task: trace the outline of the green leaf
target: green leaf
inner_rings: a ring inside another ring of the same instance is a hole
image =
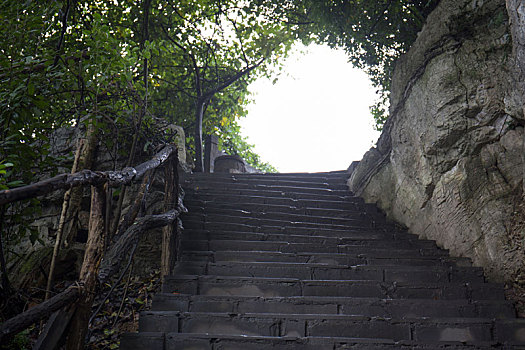
[[[8,187],[12,188],[21,186],[25,183],[24,182],[20,180],[15,180],[17,181],[12,181],[8,183],[7,184]]]

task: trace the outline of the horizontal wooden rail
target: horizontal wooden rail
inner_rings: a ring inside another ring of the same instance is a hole
[[[148,215],[139,219],[121,235],[108,252],[106,253],[99,269],[99,279],[100,283],[104,283],[119,267],[122,260],[131,249],[134,244],[137,243],[140,237],[140,233],[148,230],[165,226],[174,223],[182,211],[186,211],[185,209],[177,208],[162,214],[156,215]]]
[[[4,322],[0,326],[0,343],[3,343],[6,338],[23,330],[40,320],[45,318],[64,307],[70,305],[76,301],[77,301],[80,295],[83,291],[83,285],[77,284],[69,287],[62,292],[42,303]]]
[[[173,145],[167,145],[151,159],[135,167],[127,167],[120,171],[95,172],[90,170],[85,170],[72,174],[63,174],[29,185],[7,190],[0,191],[0,205],[31,198],[50,193],[60,189],[68,189],[74,187],[86,185],[100,185],[106,183],[113,187],[129,184],[133,181],[141,178],[148,170],[155,169],[166,161],[170,156],[176,152],[176,147]]]

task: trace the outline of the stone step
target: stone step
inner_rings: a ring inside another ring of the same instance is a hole
[[[341,237],[359,232],[364,234],[369,233],[383,233],[387,235],[394,234],[401,236],[412,237],[417,237],[399,229],[397,226],[384,222],[375,222],[364,219],[356,220],[355,224],[351,225],[340,225],[294,222],[295,221],[263,219],[253,219],[234,216],[230,217],[218,215],[209,216],[216,221],[208,221],[198,220],[196,214],[192,214],[183,218],[184,228],[193,230],[250,232],[279,233],[310,235],[317,235]]]
[[[293,234],[251,232],[233,231],[215,231],[186,229],[182,233],[183,240],[230,240],[253,241],[275,241],[293,243],[309,243],[339,245],[343,245],[347,244],[351,245],[372,246],[376,247],[381,246],[386,246],[400,248],[436,248],[435,241],[425,240],[420,240],[394,233],[374,232],[365,233],[358,231],[347,231],[344,237],[336,236],[307,235]]]
[[[381,339],[314,337],[271,337],[249,336],[197,334],[150,332],[130,333],[124,334],[120,346],[120,350],[216,350],[220,349],[237,350],[258,350],[262,349],[285,350],[319,350],[325,349],[346,350],[350,349],[357,350],[397,350],[401,349],[424,350],[473,350],[518,349],[518,348],[496,342],[431,342],[397,341]]]
[[[415,258],[423,256],[443,257],[448,255],[446,250],[435,248],[403,249],[395,249],[390,247],[386,244],[378,247],[346,244],[342,245],[321,245],[313,243],[294,243],[274,241],[259,241],[255,245],[253,241],[227,240],[182,240],[182,251],[245,251],[262,252],[299,253],[322,253],[345,254],[353,256],[381,258]]]
[[[243,203],[223,203],[184,199],[185,206],[189,209],[189,212],[199,213],[220,214],[227,213],[233,211],[247,211],[252,213],[281,214],[304,215],[323,217],[340,218],[349,218],[357,216],[372,217],[380,216],[384,218],[384,215],[380,214],[374,205],[364,204],[360,210],[341,210],[333,209],[311,208],[292,207],[288,206],[263,204]]]
[[[274,225],[265,225],[270,222],[258,222],[253,221],[248,224],[229,222],[203,222],[192,220],[184,220],[183,225],[184,229],[193,230],[200,230],[222,232],[248,232],[271,233],[283,233],[305,235],[319,235],[340,237],[344,237],[355,232],[362,231],[374,233],[381,232],[388,233],[387,229],[379,227],[363,227],[355,226],[349,227],[327,228],[327,225],[313,224],[302,226],[300,224],[290,223],[282,221],[278,222],[273,222]]]
[[[183,313],[175,311],[145,311],[140,314],[139,331],[144,332],[175,332],[220,335],[225,334],[276,337],[290,336],[295,337],[343,337],[366,338],[374,339],[380,334],[382,338],[390,339],[396,341],[407,340],[423,342],[454,341],[461,342],[484,342],[497,341],[522,342],[525,346],[525,320],[496,320],[484,318],[432,318],[394,319],[349,315],[322,315],[294,314],[256,314],[206,313],[192,312]]]
[[[287,213],[261,213],[239,210],[225,210],[221,213],[212,213],[208,212],[204,213],[189,212],[181,215],[182,221],[221,222],[226,222],[239,223],[251,225],[264,225],[279,226],[280,224],[291,223],[320,224],[328,226],[333,225],[337,228],[342,227],[362,226],[367,227],[374,226],[368,224],[369,218],[364,215],[358,215],[348,218],[336,218],[317,216],[291,214]]]
[[[299,228],[343,231],[347,229],[366,229],[376,227],[374,224],[367,220],[361,219],[356,219],[347,224],[341,224],[337,223],[333,224],[299,221],[289,221],[285,220],[264,218],[265,219],[236,216],[208,215],[196,214],[190,214],[181,218],[185,227],[190,229],[227,230],[235,225],[240,225],[246,227],[251,227],[252,229],[247,229],[248,232],[258,228],[266,226],[284,228],[288,227]]]
[[[344,197],[359,198],[354,195],[344,186],[339,186],[324,184],[321,185],[305,183],[300,186],[291,184],[287,185],[283,183],[264,184],[254,183],[233,183],[221,182],[209,183],[188,182],[181,184],[186,192],[206,192],[222,194],[232,191],[237,192],[241,192],[248,195],[252,192],[268,193],[271,197],[273,193],[288,194],[295,194],[299,195],[306,194],[312,194]],[[332,188],[337,186],[337,189]]]
[[[291,222],[281,221],[272,222],[268,221],[248,221],[248,224],[232,222],[203,222],[196,220],[184,220],[183,225],[184,229],[193,230],[199,230],[221,232],[245,232],[287,234],[308,235],[317,236],[315,235],[338,237],[344,237],[360,232],[392,234],[398,232],[393,229],[383,225],[369,226],[356,226],[324,225],[322,224],[304,224]]]
[[[339,170],[341,171],[319,172],[303,172],[281,173],[208,173],[198,172],[190,174],[187,173],[183,174],[187,177],[200,178],[254,178],[252,179],[259,178],[269,179],[282,178],[286,179],[293,178],[309,179],[328,178],[347,178],[350,176],[346,170]]]
[[[190,196],[184,200],[189,200],[193,201],[197,200],[203,202],[210,202],[216,204],[226,203],[227,204],[238,203],[243,204],[247,203],[252,204],[258,204],[277,205],[301,208],[320,208],[327,209],[350,210],[360,210],[362,204],[358,200],[354,201],[349,198],[338,198],[339,201],[330,200],[302,199],[282,198],[258,196],[252,196],[230,195],[218,197],[211,195],[200,195],[199,198],[193,198]]]
[[[276,297],[272,298],[254,297],[208,296],[192,296],[161,293],[155,295],[151,311],[207,312],[240,314],[245,313],[279,313],[302,314],[329,314],[356,315],[399,319],[429,317],[495,318],[500,319],[515,318],[516,313],[512,303],[505,301],[436,300],[359,298],[331,297]]]
[[[215,192],[207,191],[200,192],[188,191],[185,197],[188,199],[193,199],[210,201],[219,200],[225,202],[235,201],[238,197],[243,198],[250,202],[256,201],[257,204],[260,199],[258,198],[265,198],[274,202],[285,200],[292,201],[306,201],[310,200],[317,201],[334,202],[334,204],[338,204],[359,205],[363,204],[361,200],[351,196],[347,195],[340,196],[335,194],[326,194],[283,192],[274,193],[276,191],[257,191],[249,193],[238,193],[234,191]]]
[[[298,183],[294,184],[290,183],[274,183],[262,184],[258,182],[254,183],[222,182],[186,182],[181,185],[187,193],[211,193],[221,195],[229,192],[233,194],[250,195],[258,195],[258,193],[273,197],[278,196],[284,196],[287,194],[295,194],[299,195],[308,194],[315,194],[319,195],[357,198],[351,193],[345,185],[312,184],[306,183]]]
[[[246,276],[251,277],[288,278],[295,278],[303,280],[364,280],[388,282],[418,283],[423,282],[444,283],[455,282],[484,283],[483,269],[479,268],[446,267],[442,266],[431,267],[425,266],[384,266],[340,265],[317,263],[262,262],[192,262],[184,261],[177,264],[174,273],[184,275]]]
[[[319,181],[305,181],[305,179],[295,178],[297,179],[285,179],[281,178],[275,179],[267,179],[243,177],[237,177],[233,178],[207,178],[209,179],[186,178],[180,183],[184,186],[192,187],[193,186],[206,186],[210,187],[219,186],[236,186],[243,187],[247,186],[268,187],[278,186],[278,187],[301,188],[310,188],[329,189],[349,192],[348,187],[341,179],[322,179]]]
[[[316,263],[349,265],[390,266],[439,266],[452,267],[456,266],[467,267],[472,266],[471,260],[464,258],[453,258],[445,256],[433,256],[405,257],[392,257],[378,258],[361,255],[357,255],[330,253],[288,253],[247,251],[184,251],[182,257],[182,261],[221,262],[233,261],[240,262],[279,262],[302,263]]]
[[[300,296],[323,296],[391,299],[417,299],[450,300],[466,299],[471,300],[504,300],[504,290],[502,285],[489,283],[408,283],[368,281],[334,280],[305,280],[285,278],[275,278],[224,276],[199,276],[195,275],[187,276],[165,276],[162,291],[166,293],[177,294],[219,296],[285,297]]]

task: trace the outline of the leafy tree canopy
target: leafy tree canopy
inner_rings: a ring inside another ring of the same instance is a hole
[[[381,96],[377,104],[371,107],[371,111],[376,121],[377,128],[381,129],[387,117],[388,98],[394,66],[397,59],[402,53],[406,52],[416,38],[430,12],[437,6],[440,0],[379,0],[375,1],[357,0],[308,0],[302,3],[309,18],[312,22],[310,31],[315,35],[316,42],[327,43],[332,47],[343,47],[347,53],[350,61],[357,67],[365,70],[368,74]]]

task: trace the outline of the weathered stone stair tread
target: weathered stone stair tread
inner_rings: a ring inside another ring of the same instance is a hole
[[[329,217],[343,217],[345,218],[363,215],[371,216],[370,211],[375,215],[378,211],[370,209],[376,209],[376,207],[370,204],[363,204],[357,209],[347,209],[343,210],[339,209],[319,208],[299,207],[284,205],[261,204],[245,202],[236,203],[232,203],[212,201],[206,201],[190,199],[185,200],[186,207],[192,210],[192,212],[198,212],[221,213],[228,210],[247,211],[258,213],[289,213],[299,215],[305,215]]]
[[[445,267],[441,266],[431,267],[425,266],[421,267],[409,266],[351,266],[317,263],[264,262],[219,262],[215,263],[203,262],[180,262],[175,272],[187,275],[195,274],[204,275],[234,276],[273,277],[298,278],[304,280],[370,280],[384,282],[436,282],[443,283],[463,281],[468,282],[484,282],[483,271],[478,268]]]
[[[237,216],[211,216],[197,215],[193,214],[185,221],[184,221],[187,228],[204,227],[214,225],[243,225],[250,226],[254,228],[267,226],[280,227],[310,228],[327,230],[344,231],[347,229],[364,229],[374,227],[374,225],[362,219],[358,219],[352,220],[352,224],[307,222],[301,221],[291,221],[275,219],[248,218]],[[202,217],[203,220],[199,220],[198,217]]]
[[[275,313],[308,314],[331,314],[372,316],[401,319],[406,318],[436,317],[505,318],[515,318],[515,311],[511,302],[498,300],[494,301],[446,300],[357,298],[345,297],[281,297],[267,298],[259,297],[227,296],[175,295],[166,293],[156,294],[156,298],[152,311],[210,312],[241,313]]]
[[[302,222],[320,224],[326,224],[346,226],[351,226],[370,218],[364,217],[343,218],[308,215],[304,215],[285,213],[275,213],[253,212],[242,210],[229,210],[222,213],[210,213],[206,214],[200,213],[187,213],[182,216],[183,219],[196,220],[201,220],[213,222],[219,222],[237,220],[240,222],[246,222],[250,220],[266,220],[287,222]]]
[[[286,241],[292,243],[323,242],[327,244],[343,244],[355,241],[375,241],[384,240],[393,241],[424,242],[424,244],[433,244],[425,242],[433,242],[431,241],[419,241],[413,238],[399,237],[394,233],[390,234],[383,232],[366,232],[351,230],[345,231],[345,236],[332,236],[296,234],[274,233],[269,233],[250,231],[245,232],[241,231],[215,231],[200,229],[185,229],[182,237],[194,240],[200,240],[196,237],[205,237],[205,239],[213,239],[217,240],[232,237],[230,240],[245,240],[250,241],[254,240],[259,241],[261,240],[266,241]],[[241,238],[246,236],[246,240]]]
[[[190,187],[196,185],[205,187],[226,186],[238,186],[242,188],[246,186],[259,187],[257,188],[275,187],[298,188],[323,189],[333,189],[339,191],[347,191],[349,194],[348,187],[340,181],[330,181],[327,179],[322,179],[319,181],[304,181],[300,179],[271,179],[257,178],[253,179],[249,177],[241,178],[234,177],[236,178],[228,178],[224,179],[218,178],[210,178],[205,181],[198,179],[184,179],[183,184]]]
[[[331,253],[284,253],[269,251],[185,251],[182,256],[182,261],[195,261],[222,262],[227,261],[252,262],[280,262],[315,263],[323,263],[349,265],[353,265],[414,266],[472,266],[471,260],[464,258],[453,258],[446,256],[437,256],[391,257],[384,258],[361,256],[353,256],[349,254]]]
[[[356,226],[350,227],[343,227],[336,229],[332,229],[326,228],[327,225],[312,224],[308,226],[310,227],[295,225],[292,223],[285,223],[277,226],[273,225],[259,225],[225,222],[209,222],[185,221],[183,224],[185,229],[193,230],[224,231],[256,232],[261,233],[282,233],[308,235],[323,235],[339,237],[343,237],[349,234],[353,234],[356,232],[366,233],[365,232],[375,233],[379,232],[390,233],[398,233],[392,229],[377,226],[363,227]]]
[[[356,200],[345,191],[337,191],[326,189],[306,189],[297,190],[285,188],[267,188],[263,189],[251,188],[242,189],[224,188],[199,188],[195,189],[186,189],[187,199],[203,199],[215,196],[231,195],[240,196],[260,197],[279,198],[302,199],[315,199],[328,201],[341,199],[356,204],[364,204],[357,200]]]
[[[436,248],[429,247],[424,247],[408,249],[404,248],[390,248],[386,245],[378,243],[378,247],[356,244],[324,245],[320,245],[315,243],[291,243],[284,241],[257,241],[256,244],[252,241],[232,240],[183,240],[182,245],[184,250],[201,251],[271,251],[285,253],[326,253],[349,254],[373,257],[398,257],[439,256],[447,256],[447,251]]]
[[[302,172],[280,173],[253,173],[249,174],[245,173],[201,173],[185,174],[184,178],[208,180],[209,179],[269,179],[285,180],[296,179],[300,181],[304,180],[304,182],[311,181],[319,182],[327,180],[335,180],[340,183],[348,178],[348,173],[345,171],[338,171],[336,172]]]
[[[381,233],[370,233],[348,232],[344,237],[334,236],[311,235],[271,233],[232,231],[214,231],[193,229],[187,230],[183,233],[183,239],[188,240],[204,240],[257,241],[274,241],[292,243],[310,243],[340,245],[352,245],[371,246],[378,247],[384,245],[391,247],[432,248],[436,247],[435,242],[427,240],[420,240],[404,237],[398,237],[394,234]]]
[[[307,296],[366,297],[385,299],[414,299],[455,300],[462,299],[485,300],[504,300],[504,291],[502,285],[490,283],[464,283],[460,282],[444,283],[418,282],[420,283],[384,282],[364,280],[304,280],[293,278],[246,277],[230,276],[190,275],[178,275],[176,276],[166,276],[162,289],[163,292],[193,295],[228,296],[251,296],[274,297]]]
[[[207,202],[222,203],[245,203],[258,204],[281,205],[297,207],[316,208],[338,209],[343,210],[350,209],[350,210],[358,208],[360,204],[358,200],[350,201],[351,197],[339,198],[333,198],[340,201],[330,200],[300,199],[257,196],[230,195],[219,198],[218,200],[217,196],[209,195],[210,196],[203,195],[196,198],[188,198],[191,200],[198,200]]]
[[[262,196],[274,196],[283,197],[289,195],[300,196],[316,195],[329,200],[334,197],[349,198],[356,198],[357,203],[361,201],[352,195],[345,189],[334,189],[327,187],[316,187],[276,185],[266,185],[239,183],[231,184],[227,183],[200,184],[196,183],[186,187],[186,193],[196,196],[205,195],[220,195],[231,194],[253,196],[251,195]]]
[[[230,191],[226,191],[222,194],[206,193],[193,193],[189,191],[186,197],[190,200],[201,200],[208,201],[217,200],[218,197],[225,202],[239,202],[239,201],[251,203],[278,204],[291,205],[298,202],[309,203],[317,203],[323,207],[328,205],[333,206],[336,208],[347,209],[356,208],[362,204],[360,201],[350,196],[339,196],[334,194],[330,195],[312,194],[282,192],[282,195],[267,195],[264,193],[259,192],[253,195],[241,194],[237,194]]]
[[[185,203],[190,212],[183,216],[182,255],[172,276],[165,277],[161,293],[155,297],[151,311],[141,313],[139,334],[127,334],[121,341],[121,349],[189,349],[229,350],[274,349],[427,349],[525,349],[525,320],[516,319],[513,304],[504,300],[504,288],[501,284],[486,283],[481,269],[474,267],[469,259],[449,257],[447,250],[438,248],[434,241],[422,240],[390,222],[374,207],[347,191],[344,172],[309,174],[196,174],[182,178],[186,193]]]
[[[323,349],[346,350],[350,349],[359,350],[445,350],[467,350],[510,349],[498,342],[473,342],[469,343],[459,342],[418,342],[405,340],[397,342],[386,339],[374,339],[315,337],[272,337],[250,336],[220,335],[152,332],[127,334],[121,343],[121,349],[147,350],[151,349],[182,350],[215,350],[219,349],[238,350],[258,350],[263,349],[286,350],[318,350]]]
[[[248,225],[251,229],[247,231],[228,231],[226,230],[214,231],[203,229],[195,229],[185,228],[182,234],[185,236],[191,236],[192,234],[205,233],[213,235],[239,234],[258,235],[277,236],[279,235],[288,237],[293,236],[307,237],[311,239],[324,238],[341,241],[348,240],[402,240],[416,242],[421,242],[425,244],[435,243],[435,241],[420,239],[417,236],[393,230],[384,229],[380,227],[361,229],[331,230],[313,230],[306,230],[305,233],[316,232],[321,232],[317,234],[305,234],[297,233],[293,234],[285,231],[290,228],[281,228],[277,231],[284,231],[282,232],[258,232],[263,227],[269,227],[267,226],[255,227]],[[270,226],[271,230],[274,227]],[[326,235],[321,234],[326,232]]]
[[[356,338],[373,338],[380,334],[386,339],[391,339],[395,341],[405,340],[422,341],[456,341],[460,342],[493,341],[504,334],[509,342],[518,342],[525,333],[525,320],[497,320],[486,318],[426,318],[400,319],[347,315],[277,314],[262,313],[248,314],[215,313],[209,312],[193,312],[183,313],[176,311],[147,311],[141,313],[139,324],[139,331],[148,332],[154,331],[211,334],[238,334],[258,336],[271,336],[276,337],[289,336],[304,337],[308,336],[331,337],[345,337],[350,334]]]

